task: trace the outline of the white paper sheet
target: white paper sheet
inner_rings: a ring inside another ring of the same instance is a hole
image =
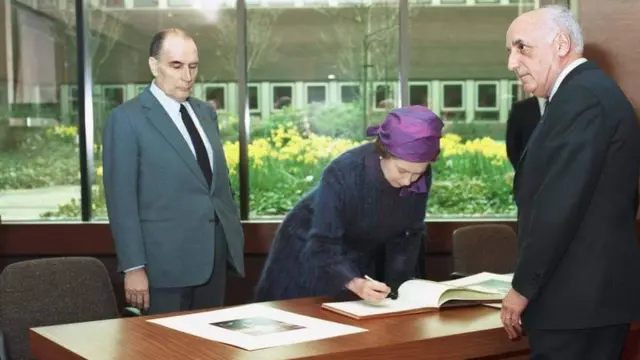
[[[257,304],[252,304],[230,308],[193,314],[154,319],[147,321],[196,336],[231,345],[247,350],[253,350],[299,343],[329,338],[364,332],[368,330],[360,328],[301,315]]]

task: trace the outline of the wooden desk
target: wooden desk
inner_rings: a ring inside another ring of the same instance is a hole
[[[35,328],[30,331],[30,337],[32,353],[38,360],[115,359],[124,360],[163,359],[232,359],[236,360],[315,359],[337,358],[354,360],[361,359],[391,359],[395,358],[412,359],[525,359],[528,347],[527,340],[509,341],[500,321],[498,310],[482,306],[470,308],[445,310],[441,312],[356,321],[319,308],[322,298],[309,298],[282,302],[265,303],[265,305],[305,315],[365,328],[370,331],[363,333],[281,347],[252,351],[247,351],[172,330],[146,321],[152,317],[139,317]]]

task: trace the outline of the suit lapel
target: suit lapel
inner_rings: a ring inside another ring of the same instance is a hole
[[[211,169],[212,167],[212,183],[210,187],[211,192],[213,192],[215,183],[216,175],[216,154],[214,145],[215,130],[213,119],[212,120],[206,110],[202,108],[204,106],[190,99],[188,101],[190,105],[198,119],[207,138],[211,146],[213,163]]]
[[[516,188],[518,179],[521,172],[521,168],[524,160],[528,151],[530,145],[535,136],[539,134],[541,128],[546,119],[546,118],[550,104],[550,100],[546,105],[542,116],[540,120],[526,144],[520,157],[514,176],[514,188]],[[584,71],[589,70],[596,69],[597,67],[592,61],[588,61],[581,64],[567,74],[559,86],[554,96],[557,96],[557,93],[561,91],[565,85],[569,83],[573,78]]]
[[[198,165],[195,157],[184,138],[172,120],[158,100],[153,95],[148,88],[141,95],[141,102],[147,119],[153,124],[182,159],[193,174],[199,179],[203,186],[206,186],[206,181]]]

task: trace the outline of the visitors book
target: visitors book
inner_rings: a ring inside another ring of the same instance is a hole
[[[480,305],[485,304],[500,303],[511,287],[512,274],[503,275],[485,272],[447,282],[437,282],[421,279],[414,279],[406,281],[399,287],[397,300],[388,298],[378,302],[372,302],[363,300],[323,303],[322,308],[356,319],[363,319],[435,311],[446,307]]]

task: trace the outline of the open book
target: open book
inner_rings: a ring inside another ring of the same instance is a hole
[[[405,282],[398,288],[398,296],[396,300],[387,298],[379,302],[371,302],[363,300],[340,302],[323,303],[322,308],[356,319],[361,319],[433,311],[446,307],[475,305],[493,303],[500,303],[511,287],[512,274],[502,275],[485,272],[447,282],[437,282],[421,279],[413,279]]]

